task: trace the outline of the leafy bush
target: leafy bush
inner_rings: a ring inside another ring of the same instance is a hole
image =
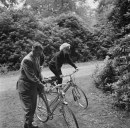
[[[123,75],[123,77],[122,77],[116,82],[112,84],[112,86],[114,90],[113,96],[115,101],[115,103],[114,104],[122,109],[124,109],[130,111],[130,84],[129,86],[130,80],[130,73]]]
[[[1,13],[0,18],[0,30],[1,28],[0,37],[0,64],[8,64],[8,70],[15,70],[19,69],[20,63],[22,59],[25,55],[31,51],[31,47],[32,45],[29,40],[36,41],[40,42],[44,47],[44,52],[46,56],[45,65],[48,65],[48,61],[52,58],[52,56],[55,52],[59,51],[59,47],[62,43],[67,42],[71,44],[71,55],[73,60],[79,62],[84,61],[82,62],[87,61],[93,59],[95,55],[93,56],[91,48],[89,44],[92,40],[93,36],[88,27],[81,18],[76,15],[71,14],[73,13],[67,14],[63,14],[59,16],[55,17],[50,17],[39,20],[35,17],[31,11],[24,9],[23,10],[13,11],[5,11]]]
[[[106,91],[107,90],[111,91],[115,102],[114,104],[122,109],[124,109],[128,111],[130,111],[130,84],[129,86],[130,78],[130,58],[129,54],[130,44],[130,38],[129,36],[125,36],[127,37],[120,39],[120,42],[114,47],[109,50],[109,55],[110,53],[112,58],[110,61],[106,61],[105,65],[104,63],[104,68],[98,70],[100,71],[95,78],[96,78],[95,81],[96,86]]]
[[[8,66],[4,64],[2,65],[0,65],[0,74],[6,74],[8,71]]]
[[[0,55],[0,64],[8,64],[8,69],[11,70],[15,70],[19,69],[19,65],[21,61],[21,59],[30,51],[31,43],[30,45],[28,41],[27,43],[27,39],[33,39],[35,36],[35,30],[37,27],[37,23],[34,17],[30,12],[26,10],[13,11],[9,10],[11,11],[5,11],[1,13],[0,18]]]
[[[111,60],[107,57],[104,61],[103,65],[100,67],[99,68],[98,64],[93,75],[94,82],[96,86],[96,87],[101,89],[105,92],[108,91],[112,92],[113,90],[112,86],[111,85],[112,83],[116,81],[116,72],[113,66],[112,61],[113,60]]]
[[[130,105],[129,94],[130,96],[129,87],[129,81],[130,75],[129,77],[130,69],[130,42],[130,35],[129,37],[130,29],[129,25],[130,13],[130,1],[126,0],[101,0],[97,10],[98,24],[94,27],[96,27],[96,33],[94,37],[97,38],[98,35],[98,37],[97,41],[100,42],[100,47],[102,47],[106,49],[105,53],[110,55],[111,53],[111,62],[110,66],[106,64],[102,71],[99,67],[100,74],[97,74],[96,85],[96,86],[100,87],[101,86],[103,90],[107,88],[105,87],[108,86],[111,88],[110,91],[112,90],[112,94],[114,97],[116,106],[121,107],[127,110],[129,110]],[[109,83],[110,82],[105,79],[110,79],[110,74],[112,75],[111,80],[115,79]],[[113,68],[115,73],[111,74],[110,70],[113,70],[109,67]],[[98,45],[97,48],[99,48],[99,51],[103,51],[99,47]],[[101,85],[104,84],[103,86]]]
[[[93,39],[92,34],[89,30],[85,25],[83,21],[76,15],[74,15],[70,13],[71,14],[63,14],[57,17],[51,17],[44,19],[43,19],[39,22],[38,35],[36,39],[37,41],[41,42],[43,46],[45,46],[44,52],[47,57],[47,62],[51,59],[53,54],[57,51],[59,51],[59,47],[61,44],[66,42],[71,44],[71,55],[74,61],[87,61],[93,58],[91,54],[91,50],[92,49],[88,50],[87,42]]]

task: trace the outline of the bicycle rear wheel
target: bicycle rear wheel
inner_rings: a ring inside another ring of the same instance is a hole
[[[79,128],[77,120],[74,114],[70,108],[66,105],[63,105],[63,111],[62,109],[63,113],[63,116],[67,127],[70,128]]]
[[[86,109],[88,106],[88,100],[86,95],[82,89],[77,86],[73,88],[72,91],[73,97],[75,102],[77,102],[80,107],[84,109]]]
[[[42,97],[38,96],[37,106],[36,111],[36,115],[39,120],[44,123],[45,122],[47,122],[49,118],[48,115],[47,111],[47,107]]]

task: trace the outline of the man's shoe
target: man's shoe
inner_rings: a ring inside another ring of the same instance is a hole
[[[50,111],[48,114],[49,118],[49,120],[52,120],[53,119],[53,115]]]
[[[33,125],[29,128],[38,128],[37,124],[36,126],[34,125]]]
[[[25,123],[24,126],[24,128],[37,128],[39,127],[35,124],[34,123],[30,124]]]
[[[68,105],[68,102],[64,100],[63,103],[66,105]]]
[[[31,128],[38,128],[38,126],[34,123],[36,122],[32,122]]]
[[[24,126],[24,128],[29,128],[28,124],[25,123]]]

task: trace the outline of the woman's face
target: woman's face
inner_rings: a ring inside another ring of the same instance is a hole
[[[40,49],[35,52],[37,56],[41,56],[43,54],[43,50],[41,49]]]
[[[66,53],[70,53],[70,48],[68,47],[63,50],[65,54]]]

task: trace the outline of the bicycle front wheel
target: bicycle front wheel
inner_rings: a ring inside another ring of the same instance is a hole
[[[72,91],[73,97],[75,102],[77,102],[77,103],[81,108],[86,109],[88,106],[88,100],[86,95],[82,89],[77,86],[73,88]]]
[[[42,97],[40,96],[38,96],[37,106],[36,111],[36,115],[39,120],[44,123],[45,122],[47,122],[49,118],[48,115],[47,111],[47,107]]]
[[[77,120],[74,114],[70,108],[66,105],[63,105],[63,116],[67,127],[70,128],[79,128]]]

